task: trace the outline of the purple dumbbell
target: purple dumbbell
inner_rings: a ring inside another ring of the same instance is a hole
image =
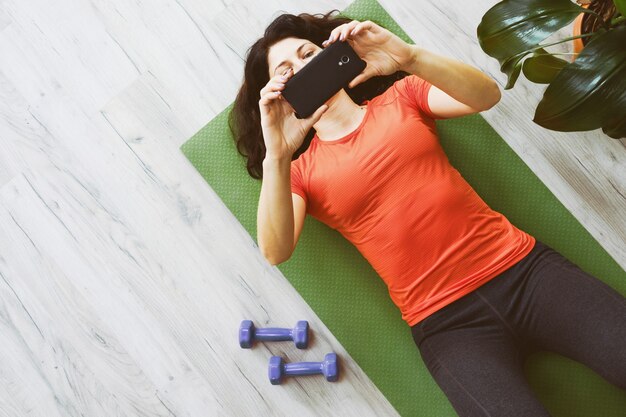
[[[308,347],[309,333],[309,325],[307,321],[298,321],[294,329],[278,328],[256,328],[251,320],[242,320],[239,332],[239,340],[241,348],[251,348],[255,341],[280,341],[293,340],[298,349],[304,349]]]
[[[284,376],[293,376],[304,375],[323,374],[329,382],[337,381],[338,377],[338,371],[337,357],[336,353],[327,353],[323,362],[310,362],[288,363],[284,363],[282,357],[278,356],[272,356],[269,363],[269,367],[268,371],[270,382],[274,385],[280,384]]]

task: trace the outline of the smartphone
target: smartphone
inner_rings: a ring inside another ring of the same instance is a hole
[[[343,88],[348,86],[350,82],[366,68],[366,62],[360,58],[347,41],[336,41],[316,54],[314,58],[287,81],[281,94],[293,108],[297,119],[307,118],[328,100]]]

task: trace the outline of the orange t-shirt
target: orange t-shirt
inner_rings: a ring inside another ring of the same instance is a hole
[[[363,120],[353,132],[337,140],[322,141],[315,135],[308,149],[296,160],[291,162],[291,190],[306,200],[306,212],[340,233],[357,248],[388,286],[390,297],[402,313],[402,319],[412,326],[436,311],[476,289],[516,263],[532,250],[536,238],[514,226],[505,217],[488,206],[450,163],[440,144],[433,115],[428,105],[427,96],[431,84],[414,74],[397,81],[382,94],[363,103],[368,105]]]

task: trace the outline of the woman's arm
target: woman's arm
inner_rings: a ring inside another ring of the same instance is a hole
[[[408,72],[428,81],[450,98],[446,104],[445,95],[439,94],[436,100],[431,100],[431,94],[429,94],[429,101],[431,109],[435,114],[440,114],[448,107],[459,106],[459,102],[477,111],[484,111],[494,106],[502,97],[497,83],[486,74],[474,67],[457,60],[439,55],[414,45],[410,45],[411,56],[401,70]]]
[[[294,210],[290,182],[290,170],[291,158],[274,158],[266,156],[263,162],[263,177],[257,215],[257,237],[259,248],[266,259],[273,265],[281,263],[288,259],[292,254],[294,246]]]
[[[357,85],[375,75],[388,75],[400,70],[413,74],[427,81],[435,87],[436,94],[435,109],[430,108],[435,114],[437,108],[443,113],[458,113],[487,110],[498,102],[501,96],[497,82],[479,70],[460,61],[435,54],[414,44],[409,44],[388,30],[368,20],[361,22],[354,20],[332,29],[328,40],[323,42],[326,47],[338,39],[348,41],[360,57],[368,63],[365,69],[349,83],[349,88],[353,88]],[[431,95],[429,92],[429,104]]]

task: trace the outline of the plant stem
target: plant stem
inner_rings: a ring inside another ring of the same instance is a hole
[[[578,53],[566,53],[558,52],[554,52],[552,53],[548,53],[545,55],[578,55]]]
[[[581,34],[583,35],[574,36],[562,39],[560,41],[549,44],[541,45],[539,45],[536,47],[532,50],[554,45],[568,41],[580,38],[588,37],[593,35],[597,33],[598,32],[591,32],[593,33]]]
[[[591,32],[593,33],[589,33],[576,36],[569,37],[553,43],[544,45],[539,45],[530,49],[521,52],[509,57],[507,61],[516,57],[525,55],[536,50],[543,48],[561,43],[572,40],[580,38],[583,38],[591,36],[597,33],[598,32]]]

